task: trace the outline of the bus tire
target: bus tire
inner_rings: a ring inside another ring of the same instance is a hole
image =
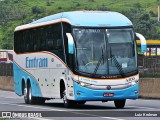
[[[28,98],[29,104],[35,104],[36,102],[36,98],[32,96],[32,88],[30,83],[29,82],[27,89],[28,87]]]
[[[24,93],[24,100],[26,104],[34,104],[35,100],[35,99],[32,95],[32,89],[30,84],[29,82],[26,86],[25,84]]]
[[[115,107],[118,108],[124,108],[126,100],[114,100]]]
[[[29,99],[28,92],[27,85],[25,85],[24,90],[24,100],[26,104],[29,104]]]
[[[66,94],[66,89],[63,93],[63,99],[64,107],[69,108],[74,106],[75,105],[75,101],[71,100],[68,100]]]

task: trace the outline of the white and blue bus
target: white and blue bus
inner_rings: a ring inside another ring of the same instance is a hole
[[[47,100],[52,99],[63,99],[64,105],[67,107],[77,104],[85,104],[86,101],[101,101],[105,102],[110,101],[114,101],[116,108],[123,108],[125,105],[126,99],[138,99],[138,91],[139,77],[137,65],[137,55],[136,42],[135,38],[136,34],[134,31],[132,23],[128,18],[121,14],[116,12],[103,11],[74,11],[72,12],[65,12],[45,17],[25,25],[16,27],[14,34],[14,88],[16,93],[20,96],[24,95],[24,101],[28,104],[43,103]],[[139,33],[140,38],[145,39]]]

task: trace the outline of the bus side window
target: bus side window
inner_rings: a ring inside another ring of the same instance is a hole
[[[41,28],[40,31],[40,49],[38,50],[42,51],[46,50],[46,32],[44,28]]]
[[[34,51],[37,51],[37,44],[35,42],[34,47]]]
[[[15,39],[14,42],[15,48],[14,46],[15,52],[20,53],[22,49],[23,44],[24,43],[20,41],[22,41],[22,32],[21,31],[17,31],[16,33],[15,31],[14,38]],[[22,43],[22,44],[18,44],[21,43]]]
[[[57,24],[53,24],[53,25],[48,27],[47,30],[47,35],[46,39],[47,43],[47,47],[49,51],[55,54],[63,60],[64,60],[63,49],[63,45],[61,33],[61,24],[59,23]]]
[[[53,31],[52,33],[53,27],[52,26],[48,26],[47,28],[47,32],[46,35],[47,33],[46,38],[47,46],[48,50],[52,50],[53,49],[53,45],[54,37],[53,38],[54,34]]]
[[[60,24],[53,25],[53,29],[54,27],[53,31],[54,37],[53,35],[54,39],[54,47],[56,48],[53,48],[59,52],[61,52],[59,50],[61,49],[62,51],[63,47],[62,41],[61,30],[61,24],[59,23]]]
[[[23,37],[24,39],[23,40],[25,44],[26,48],[25,46],[25,51],[28,52],[32,51],[31,50],[31,47],[32,43],[30,42],[32,42],[31,38],[32,38],[30,34],[31,30],[26,30],[28,31],[24,31]]]
[[[33,29],[31,40],[30,42],[32,43],[32,48],[33,50],[31,51],[35,51],[33,52],[37,51],[37,45],[38,41],[37,38],[37,33],[38,29],[37,31],[38,28],[34,28],[36,29]]]
[[[47,44],[48,49],[51,50],[52,50],[53,44],[53,43],[52,39],[48,39]]]
[[[56,45],[57,49],[61,51],[62,49],[62,39],[57,39],[56,41]]]

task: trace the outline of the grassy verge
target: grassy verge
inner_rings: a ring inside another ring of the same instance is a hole
[[[5,120],[5,119],[0,117],[0,120]]]

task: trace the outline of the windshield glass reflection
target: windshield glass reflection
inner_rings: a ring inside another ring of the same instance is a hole
[[[119,74],[123,76],[122,74],[133,71],[137,69],[136,63],[135,46],[133,31],[132,29],[90,29],[74,28],[73,33],[76,45],[76,52],[77,68],[79,71],[91,74],[108,75],[115,75]]]

